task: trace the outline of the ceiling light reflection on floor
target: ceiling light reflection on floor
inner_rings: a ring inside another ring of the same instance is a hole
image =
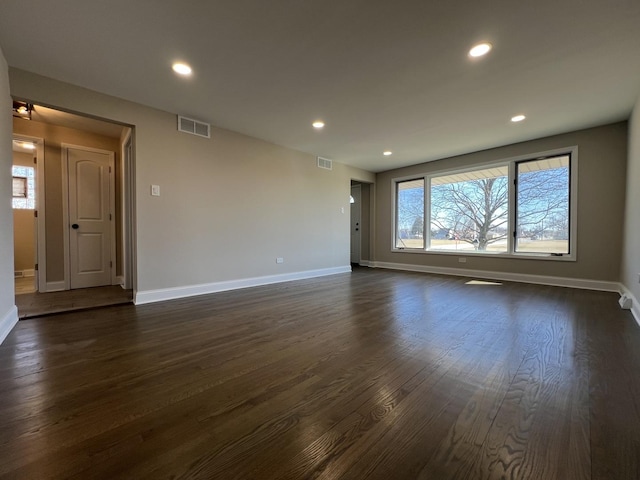
[[[481,280],[471,280],[465,283],[468,285],[502,285],[502,283],[500,282],[496,282]]]

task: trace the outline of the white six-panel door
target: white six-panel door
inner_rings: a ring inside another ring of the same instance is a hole
[[[69,280],[71,289],[97,286],[110,285],[112,276],[111,240],[111,198],[114,157],[112,152],[102,152],[77,148],[66,148],[68,176]]]

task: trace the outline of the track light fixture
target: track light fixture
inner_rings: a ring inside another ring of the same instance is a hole
[[[16,117],[31,120],[31,116],[33,109],[33,104],[25,102],[17,101],[13,101],[13,116]]]

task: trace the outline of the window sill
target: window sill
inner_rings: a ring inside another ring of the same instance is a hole
[[[497,252],[493,253],[489,252],[479,252],[466,250],[454,251],[415,249],[392,248],[391,253],[402,253],[421,254],[434,255],[474,257],[493,258],[501,258],[514,259],[531,260],[554,261],[570,261],[575,262],[576,258],[575,254],[569,254],[557,255],[541,253],[540,254],[532,253],[513,253]]]

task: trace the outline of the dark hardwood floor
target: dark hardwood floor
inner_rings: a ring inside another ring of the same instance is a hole
[[[0,479],[133,479],[190,478],[213,479],[579,479],[620,480],[640,478],[640,329],[628,311],[619,310],[616,294],[510,283],[498,285],[466,284],[468,279],[358,268],[354,273],[191,298],[137,307],[126,305],[21,321],[0,348]]]

